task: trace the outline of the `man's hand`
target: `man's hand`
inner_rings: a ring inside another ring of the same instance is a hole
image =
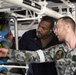
[[[4,37],[8,40],[8,43],[9,41],[11,48],[13,44],[13,35],[11,31]]]
[[[6,57],[8,52],[8,49],[2,48],[0,48],[0,57]]]

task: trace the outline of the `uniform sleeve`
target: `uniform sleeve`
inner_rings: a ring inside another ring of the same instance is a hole
[[[50,48],[47,49],[43,50],[45,51],[40,50],[34,51],[24,51],[16,50],[12,50],[10,49],[8,53],[8,57],[12,60],[18,62],[23,62],[27,64],[35,62],[38,63],[47,61],[45,62],[50,61],[51,61],[53,57],[54,53],[53,50],[54,52],[54,49]],[[53,53],[52,53],[52,52],[53,52]]]
[[[40,59],[38,53],[35,51],[24,51],[16,50],[12,50],[10,49],[7,56],[10,60],[17,62],[22,62],[27,64],[35,62],[38,63],[40,62]]]
[[[48,62],[54,61],[55,55],[55,47],[53,46],[54,47],[50,47],[44,50],[43,52],[45,57],[45,61]]]

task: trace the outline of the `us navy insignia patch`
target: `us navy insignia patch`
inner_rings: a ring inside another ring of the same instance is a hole
[[[61,50],[57,51],[56,54],[55,59],[58,60],[61,58],[62,58],[63,54],[63,51]]]

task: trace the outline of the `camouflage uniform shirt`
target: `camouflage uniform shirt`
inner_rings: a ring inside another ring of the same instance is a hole
[[[45,62],[50,61],[55,61],[58,74],[59,75],[74,75],[74,73],[76,69],[76,48],[74,49],[68,49],[66,45],[64,44],[59,44],[61,45],[56,45],[56,46],[45,49],[43,52],[45,58]],[[35,51],[22,51],[24,52],[17,50],[9,50],[8,57],[13,60],[17,62],[21,61],[20,62],[28,63],[28,64],[33,62],[40,63],[40,58],[37,52]]]

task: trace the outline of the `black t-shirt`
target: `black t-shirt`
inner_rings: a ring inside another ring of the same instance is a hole
[[[19,40],[19,48],[20,50],[24,50],[35,51],[39,49],[44,49],[49,47],[60,43],[55,35],[51,41],[50,40],[46,47],[42,48],[42,43],[41,45],[40,37],[39,39],[36,35],[36,29],[34,29],[29,31],[28,31],[23,34],[23,35]]]
[[[55,35],[51,41],[49,41],[49,42],[45,48],[42,48],[41,41],[40,40],[36,35],[36,29],[34,29],[29,31],[28,31],[23,34],[23,35],[19,40],[19,48],[20,50],[24,50],[35,51],[39,49],[43,49],[42,50],[49,47],[60,43]],[[54,62],[47,62],[45,63],[31,63],[29,66],[28,72],[27,75],[57,75],[56,71],[55,64]]]

